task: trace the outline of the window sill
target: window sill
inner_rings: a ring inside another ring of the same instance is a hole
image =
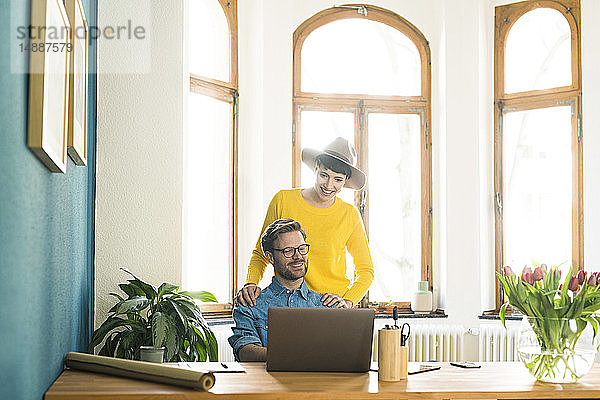
[[[500,316],[496,314],[483,314],[478,316],[478,319],[487,320],[500,320]],[[515,321],[521,321],[523,317],[523,315],[506,315],[504,320]]]
[[[231,315],[231,311],[229,314],[224,313],[219,315],[220,314],[212,314],[208,313],[203,315],[209,326],[213,326],[231,324],[234,322]],[[437,311],[425,314],[417,314],[412,312],[404,313],[400,312],[398,315],[399,319],[420,319],[443,318],[448,318],[448,315],[442,310],[437,310]],[[392,318],[392,315],[388,313],[376,313],[374,318],[379,319]],[[480,318],[485,317],[493,317],[491,316],[480,316]],[[496,316],[498,318],[486,318],[489,319],[500,319]]]
[[[417,314],[413,312],[408,313],[404,313],[400,312],[398,315],[398,319],[419,319],[442,318],[448,318],[448,315],[442,310],[437,310],[431,313],[423,314]],[[378,319],[388,318],[392,319],[392,315],[387,313],[376,313],[375,318]]]
[[[234,320],[230,317],[214,317],[210,319],[207,319],[207,324],[209,327],[223,325],[232,325],[234,324]]]

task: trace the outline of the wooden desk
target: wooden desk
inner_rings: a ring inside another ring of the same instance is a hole
[[[536,382],[520,362],[505,363],[482,363],[481,369],[460,369],[441,362],[441,370],[409,376],[407,380],[394,383],[379,382],[376,371],[362,374],[346,373],[266,373],[264,363],[244,363],[247,373],[234,373],[216,374],[216,385],[208,392],[202,392],[170,386],[73,370],[65,370],[45,394],[45,400],[72,399],[142,400],[155,399],[303,399],[307,400],[330,399],[459,399],[600,398],[600,364],[595,364],[589,374],[574,384],[551,384]]]

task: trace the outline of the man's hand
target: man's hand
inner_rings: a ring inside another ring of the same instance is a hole
[[[334,306],[337,308],[353,308],[353,303],[349,300],[344,299],[340,296],[336,294],[330,293],[326,293],[321,297],[321,302],[326,306]]]
[[[256,300],[261,292],[261,288],[255,284],[251,283],[246,283],[243,287],[237,294],[234,299],[234,304],[240,304],[244,306],[249,306],[251,307],[256,305]]]

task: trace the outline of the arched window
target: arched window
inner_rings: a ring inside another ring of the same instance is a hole
[[[238,101],[237,40],[237,0],[188,0],[188,60],[190,89],[187,99],[187,123],[184,141],[183,196],[183,286],[189,290],[208,290],[215,294],[220,305],[210,307],[210,311],[222,311],[229,307],[236,289],[237,263],[235,257],[237,221],[235,212],[237,199],[237,107]]]
[[[420,279],[432,282],[431,134],[430,69],[430,52],[427,40],[417,28],[397,14],[375,6],[340,6],[324,10],[304,22],[294,33],[293,118],[293,186],[308,186],[312,181],[312,171],[301,165],[300,152],[303,147],[321,147],[340,135],[354,144],[358,153],[358,165],[367,175],[367,186],[362,192],[354,194],[349,191],[341,195],[346,201],[354,202],[361,212],[369,237],[375,269],[375,279],[368,295],[369,301],[409,301]]]
[[[494,136],[495,158],[495,266],[497,272],[504,265],[510,265],[519,273],[523,265],[537,262],[552,265],[563,263],[565,271],[572,265],[576,269],[583,267],[582,141],[581,122],[580,8],[578,0],[546,1],[523,2],[497,7],[495,15],[495,132]],[[498,282],[496,288],[496,305],[498,309],[505,300]]]

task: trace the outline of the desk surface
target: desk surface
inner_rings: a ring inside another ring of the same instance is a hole
[[[303,399],[310,400],[339,398],[346,400],[367,398],[378,399],[467,399],[590,398],[600,398],[600,364],[595,364],[591,371],[576,384],[549,384],[535,381],[520,362],[482,363],[481,369],[464,369],[453,367],[446,363],[440,363],[440,370],[409,376],[407,380],[391,383],[378,381],[377,373],[320,373],[266,372],[264,363],[244,363],[247,373],[217,373],[215,386],[207,393],[166,385],[73,370],[64,371],[46,393],[45,400],[70,399],[108,399],[112,400],[125,399],[131,400],[152,399],[205,399],[217,397],[231,399]]]

